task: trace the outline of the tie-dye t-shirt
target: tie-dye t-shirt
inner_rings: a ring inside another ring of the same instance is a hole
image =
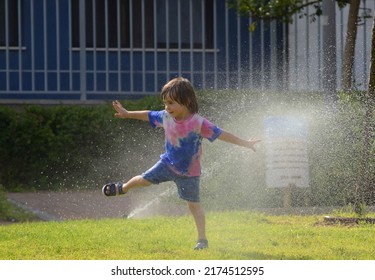
[[[165,153],[161,155],[161,160],[169,166],[170,166],[172,170],[178,174],[186,176],[200,176],[201,172],[202,139],[205,138],[212,142],[222,133],[222,129],[216,126],[198,114],[192,114],[187,120],[181,121],[177,121],[164,110],[162,111],[153,111],[149,112],[149,118],[150,124],[154,127],[160,127],[164,128],[165,134]]]

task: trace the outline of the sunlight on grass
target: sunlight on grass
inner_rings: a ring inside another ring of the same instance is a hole
[[[147,219],[113,219],[52,222],[39,222],[9,225],[0,227],[0,259],[42,260],[51,259],[71,259],[76,260],[93,259],[102,260],[127,259],[131,260],[176,259],[193,259],[198,260],[211,259],[258,259],[269,260],[292,259],[316,259],[320,260],[329,259],[345,260],[358,259],[375,259],[375,237],[373,233],[374,225],[342,226],[338,225],[330,226],[322,225],[323,218],[318,216],[267,216],[262,214],[246,212],[226,212],[222,213],[207,213],[207,226],[210,245],[210,249],[203,251],[193,251],[196,233],[191,216],[175,217],[159,217]]]

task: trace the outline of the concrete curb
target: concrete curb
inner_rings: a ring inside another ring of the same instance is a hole
[[[61,219],[55,216],[43,211],[36,209],[33,208],[23,203],[18,202],[12,199],[8,199],[10,198],[6,199],[11,203],[24,210],[32,213],[40,219],[46,221],[61,221]]]

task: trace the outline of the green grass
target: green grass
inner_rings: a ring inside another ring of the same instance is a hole
[[[359,225],[350,227],[341,225],[327,226],[322,224],[323,216],[268,216],[263,214],[247,212],[207,213],[207,228],[210,244],[210,249],[202,251],[193,251],[196,233],[191,216],[175,217],[160,217],[145,219],[119,219],[85,220],[57,222],[35,222],[0,226],[0,259],[39,260],[63,259],[82,260],[90,259],[103,260],[127,259],[132,260],[186,260],[220,260],[227,259],[236,260],[245,259],[278,260],[285,259],[298,260],[302,259],[315,260],[352,260],[375,259],[375,244],[374,225]]]
[[[22,209],[14,205],[9,202],[8,201],[2,186],[0,183],[0,223],[1,221],[10,222],[20,222],[37,220],[37,217],[33,214]]]

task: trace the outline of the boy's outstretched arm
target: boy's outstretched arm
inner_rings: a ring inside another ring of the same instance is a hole
[[[128,118],[141,120],[145,121],[149,121],[148,115],[149,111],[145,110],[146,111],[129,111],[124,108],[120,102],[116,100],[112,102],[113,107],[116,111],[115,115],[114,116],[118,118]]]
[[[228,132],[224,131],[222,131],[221,135],[217,138],[219,139],[226,142],[244,147],[252,149],[255,153],[256,150],[254,146],[259,142],[262,140],[252,138],[248,140],[243,139],[236,136]]]

